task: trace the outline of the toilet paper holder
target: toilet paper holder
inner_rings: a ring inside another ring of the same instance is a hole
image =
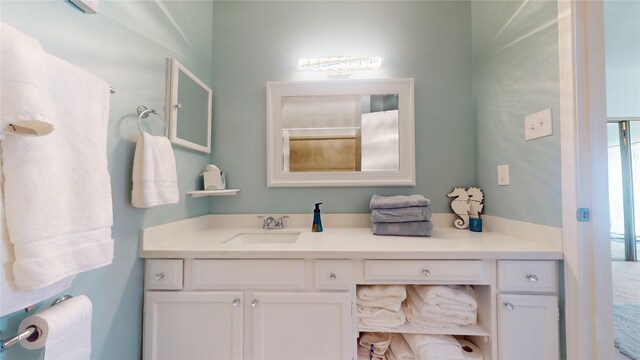
[[[33,341],[37,340],[40,335],[41,330],[34,326],[30,326],[23,332],[5,341],[2,337],[2,331],[0,331],[0,353],[1,353],[8,348],[21,342],[25,340]],[[53,302],[51,306],[52,307],[73,297],[70,295],[62,295]]]

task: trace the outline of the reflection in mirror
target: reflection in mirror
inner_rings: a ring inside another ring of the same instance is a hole
[[[267,175],[269,187],[304,186],[370,186],[374,185],[409,186],[415,185],[415,165],[413,101],[413,79],[382,79],[378,80],[349,80],[274,82],[267,82]]]
[[[368,95],[317,96],[294,96],[282,98],[282,126],[283,172],[341,171],[353,172],[366,171],[397,171],[399,167],[398,124],[398,94]]]
[[[167,94],[167,113],[169,117],[169,138],[171,142],[177,145],[210,154],[211,144],[211,115],[212,93],[211,89],[185,67],[174,59],[169,59],[169,70]]]

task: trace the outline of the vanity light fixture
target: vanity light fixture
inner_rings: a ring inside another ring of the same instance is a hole
[[[379,69],[382,64],[382,60],[380,56],[342,56],[340,57],[308,58],[302,58],[298,59],[298,69],[305,71],[323,71],[329,75],[348,75],[354,70],[372,70]]]

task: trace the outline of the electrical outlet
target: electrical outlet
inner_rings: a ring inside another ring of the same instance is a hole
[[[509,174],[509,165],[501,165],[497,167],[498,181],[498,185],[510,185]]]
[[[552,135],[552,110],[549,108],[534,114],[525,117],[525,140],[531,140],[542,137]]]

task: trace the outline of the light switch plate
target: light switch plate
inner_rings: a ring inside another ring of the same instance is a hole
[[[524,128],[525,136],[525,140],[531,140],[547,136],[552,135],[552,109],[550,108],[525,117],[525,130]]]
[[[509,165],[501,165],[497,167],[498,181],[498,185],[510,185],[509,172]]]

